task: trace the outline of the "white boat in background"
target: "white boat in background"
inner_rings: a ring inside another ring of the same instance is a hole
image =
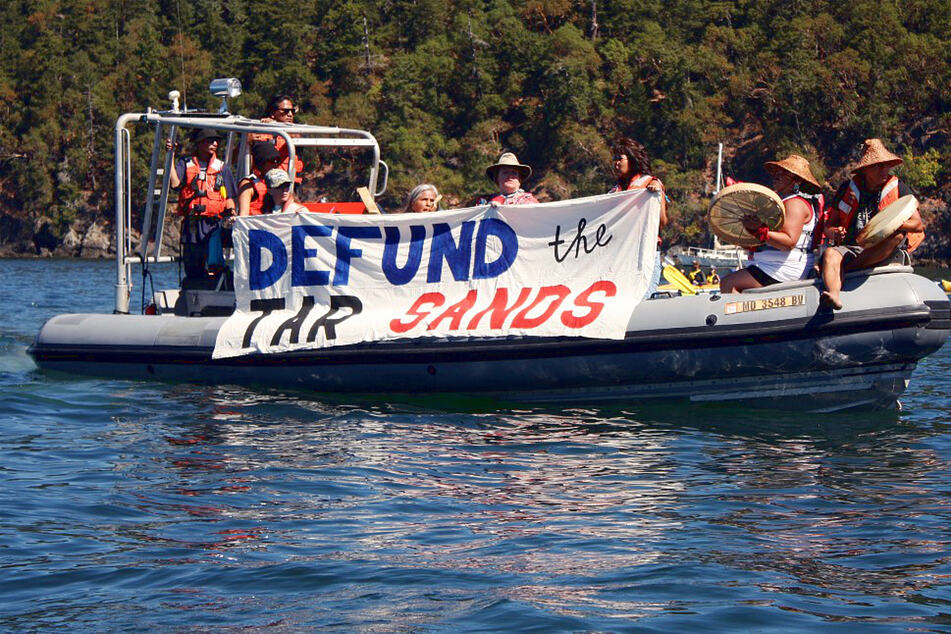
[[[675,246],[667,251],[668,257],[673,258],[682,268],[689,269],[694,261],[698,261],[703,268],[715,268],[724,274],[743,267],[748,257],[748,252],[740,247],[720,245],[716,238],[714,248],[692,247]]]
[[[675,246],[667,251],[667,256],[686,269],[690,267],[694,261],[699,262],[702,267],[719,269],[719,271],[728,272],[742,268],[748,258],[748,251],[741,247],[733,245],[723,245],[714,234],[712,248],[689,246]],[[714,196],[722,189],[724,183],[722,165],[723,144],[719,143],[718,148],[717,168],[715,188],[713,192]]]

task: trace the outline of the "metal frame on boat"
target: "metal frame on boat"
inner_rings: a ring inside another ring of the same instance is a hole
[[[292,192],[296,166],[297,149],[303,147],[320,147],[365,149],[371,153],[366,187],[374,199],[385,192],[388,179],[388,166],[380,157],[379,143],[372,134],[363,130],[319,125],[267,123],[228,113],[224,102],[220,112],[213,114],[179,110],[177,90],[169,94],[173,104],[171,110],[121,114],[114,127],[115,158],[115,208],[117,276],[115,294],[115,313],[128,313],[131,293],[131,266],[136,263],[142,264],[175,261],[175,256],[162,256],[162,238],[168,204],[173,155],[165,151],[165,139],[175,142],[179,131],[212,128],[226,137],[226,147],[220,158],[228,165],[231,160],[236,142],[238,176],[250,173],[249,135],[258,134],[282,137],[287,144]],[[130,123],[155,128],[139,245],[135,247],[132,241],[132,172]]]

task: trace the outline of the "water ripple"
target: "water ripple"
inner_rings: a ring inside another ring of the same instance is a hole
[[[0,478],[0,629],[212,631],[233,629],[375,631],[738,631],[947,629],[949,608],[949,491],[951,352],[943,350],[920,365],[900,412],[813,416],[722,407],[671,406],[500,410],[470,403],[392,404],[366,399],[320,400],[292,392],[49,377],[37,371],[24,352],[40,319],[65,308],[63,296],[49,289],[0,320],[0,417],[4,432]],[[0,262],[4,279],[36,287],[49,266],[74,290],[111,270],[108,263]],[[102,309],[109,296],[83,298],[81,309]]]

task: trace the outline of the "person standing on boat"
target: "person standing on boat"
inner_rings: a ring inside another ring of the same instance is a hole
[[[294,124],[298,108],[294,103],[293,98],[285,94],[278,94],[268,104],[266,116],[260,120],[265,123],[272,122],[284,124]],[[285,140],[282,136],[264,137],[262,138],[272,144],[282,158],[279,167],[289,173],[289,151]],[[299,185],[302,181],[302,174],[304,170],[304,164],[299,155],[295,155],[295,184]]]
[[[493,196],[480,198],[476,204],[481,205],[490,204],[499,205],[517,205],[539,203],[533,194],[522,189],[522,183],[532,175],[532,167],[520,163],[514,153],[506,152],[501,155],[496,163],[486,168],[486,175],[499,187],[499,193]]]
[[[782,198],[784,210],[784,224],[779,230],[772,230],[754,214],[743,217],[743,224],[746,231],[760,240],[762,245],[751,250],[751,259],[745,268],[725,276],[720,283],[721,293],[731,293],[806,278],[813,265],[812,238],[817,219],[822,207],[821,187],[811,172],[809,161],[795,153],[782,160],[766,162],[763,167],[771,175],[774,189]]]
[[[268,212],[272,209],[273,205],[267,195],[267,186],[264,180],[264,174],[280,165],[281,161],[279,153],[271,143],[258,141],[252,145],[251,151],[253,167],[252,173],[238,183],[238,210],[240,216],[257,215]]]
[[[277,168],[269,170],[265,175],[265,180],[268,192],[268,198],[272,201],[273,207],[268,213],[301,213],[310,211],[306,207],[298,202],[290,189],[291,180],[289,174],[281,168]]]
[[[616,183],[607,193],[644,189],[661,194],[661,201],[659,225],[658,229],[662,229],[667,223],[667,196],[662,182],[652,175],[649,157],[644,146],[639,142],[630,138],[622,137],[612,147],[614,173],[616,178]],[[659,234],[657,240],[657,251],[652,275],[646,296],[648,298],[656,291],[660,281],[662,267],[660,254],[662,243]]]
[[[223,234],[231,231],[224,226],[233,216],[235,209],[235,184],[232,172],[216,155],[220,135],[215,129],[197,129],[192,136],[194,155],[188,158],[178,158],[169,177],[170,187],[179,190],[177,212],[183,219],[181,239],[182,248],[181,255],[186,277],[200,284],[210,278],[217,279],[220,274],[228,269],[224,262],[223,247],[230,237]],[[170,151],[174,154],[174,146],[167,145]]]
[[[438,202],[441,198],[436,187],[431,184],[425,183],[416,186],[407,196],[402,213],[420,213],[436,211]]]
[[[903,159],[887,150],[880,139],[867,139],[864,143],[861,158],[852,170],[853,176],[839,187],[830,207],[825,236],[832,246],[824,251],[821,266],[823,280],[827,289],[819,298],[822,306],[838,310],[842,308],[841,298],[842,276],[845,272],[871,267],[899,258],[905,262],[908,257],[907,252],[913,251],[924,238],[924,226],[917,207],[912,216],[889,237],[865,249],[856,245],[856,238],[871,218],[900,197],[915,194],[910,188],[889,172],[892,168],[903,163]]]

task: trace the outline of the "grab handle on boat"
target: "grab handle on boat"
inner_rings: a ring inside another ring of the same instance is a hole
[[[374,193],[374,197],[378,197],[382,195],[386,190],[388,182],[389,167],[384,160],[380,159],[379,164],[382,169],[382,186]]]

